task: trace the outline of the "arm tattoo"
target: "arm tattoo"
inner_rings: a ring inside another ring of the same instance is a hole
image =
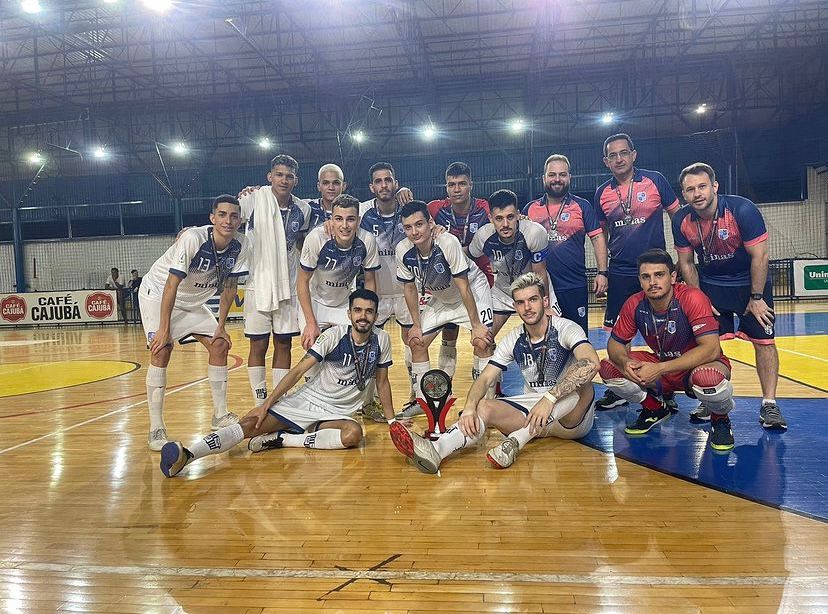
[[[554,385],[548,392],[559,399],[560,399],[570,394],[592,380],[598,369],[594,363],[587,359],[581,359],[572,364],[556,385]]]

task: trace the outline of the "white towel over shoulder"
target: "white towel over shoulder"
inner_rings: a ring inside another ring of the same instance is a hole
[[[254,294],[257,310],[267,312],[278,310],[280,302],[291,299],[291,291],[289,277],[286,239],[283,220],[278,204],[270,186],[266,184],[245,198],[252,199],[252,207],[247,203],[243,203],[243,210],[253,211],[253,226],[252,235],[254,251],[251,269],[255,290]]]

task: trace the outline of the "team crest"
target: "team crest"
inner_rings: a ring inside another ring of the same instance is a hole
[[[294,220],[291,224],[291,231],[294,232],[298,232],[300,228],[300,226],[299,222]]]
[[[435,264],[434,269],[436,273],[441,274],[445,272],[445,268],[443,264],[442,263],[439,263]]]
[[[729,230],[725,228],[723,228],[718,230],[718,237],[722,240],[727,240],[729,237]]]
[[[584,317],[586,314],[586,309],[584,306],[580,306],[579,308],[578,306],[578,313],[579,317]]]
[[[522,260],[524,257],[523,252],[524,251],[519,249],[515,251],[515,257],[514,255],[515,260]]]
[[[371,362],[372,362],[376,361],[377,356],[376,355],[376,351],[373,351],[373,350],[368,353],[368,361]]]
[[[676,322],[671,320],[667,322],[667,332],[670,334],[675,334],[676,330]]]
[[[477,232],[479,226],[477,222],[473,222],[469,224],[469,232],[473,234]]]
[[[226,268],[228,269],[232,269],[235,265],[236,261],[234,257],[228,257],[226,260]]]
[[[404,229],[402,224],[401,222],[397,224],[397,232],[402,233],[404,233]]]
[[[560,218],[561,221],[565,222],[569,221],[570,217],[570,213],[568,212],[562,212]]]
[[[647,197],[646,192],[637,192],[637,198],[638,202],[645,202]]]
[[[362,261],[362,257],[359,256],[355,256],[353,260],[353,265],[354,267],[358,267],[361,265]]]

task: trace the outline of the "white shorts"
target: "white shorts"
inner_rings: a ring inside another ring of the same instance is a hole
[[[436,297],[432,297],[429,303],[422,308],[420,315],[422,333],[426,335],[434,332],[450,324],[456,325],[471,330],[471,324],[467,311],[462,301],[455,304],[446,304],[440,301]],[[477,307],[479,319],[483,325],[491,327],[493,321],[492,298],[492,293],[484,275],[479,275],[475,282],[469,283]]]
[[[595,414],[593,399],[579,424],[574,427],[568,428],[555,421],[544,428],[538,436],[543,437],[556,437],[562,439],[580,439],[586,436],[592,428]],[[543,395],[533,394],[527,394],[497,399],[510,405],[524,414],[528,414],[537,402],[541,399]],[[580,400],[579,394],[573,393],[557,401],[557,406],[574,407]]]
[[[269,337],[271,333],[278,336],[287,337],[299,335],[298,304],[296,296],[292,296],[289,301],[282,301],[279,305],[279,309],[269,312],[258,311],[255,306],[255,289],[246,289],[244,300],[244,333],[246,337],[251,338]]]
[[[510,294],[505,292],[496,285],[492,288],[492,300],[494,313],[501,315],[511,315],[516,313],[514,306],[514,302]],[[549,284],[550,291],[549,302],[550,306],[557,312],[560,317],[561,311],[554,289],[550,279]]]
[[[380,327],[384,326],[393,315],[397,322],[404,326],[411,326],[413,322],[404,297],[403,295],[395,295],[391,296],[383,296],[380,300],[375,326]]]
[[[193,310],[186,310],[174,307],[170,319],[170,338],[172,342],[179,341],[190,335],[201,335],[212,337],[217,327],[217,320],[206,304]],[[161,302],[148,297],[144,293],[139,293],[140,314],[145,335],[149,346],[160,324]]]
[[[337,420],[350,420],[359,423],[349,414],[336,414],[329,411],[317,401],[303,394],[301,390],[283,397],[268,409],[268,413],[276,418],[286,426],[289,427],[289,431],[297,434],[306,432],[311,427],[321,422]]]
[[[332,307],[322,304],[311,296],[313,312],[320,330],[324,330],[329,327],[342,324],[347,325],[352,324],[348,318],[348,311],[349,305],[348,300],[336,307]],[[300,331],[304,330],[306,323],[303,311],[300,307],[298,310],[298,319]]]

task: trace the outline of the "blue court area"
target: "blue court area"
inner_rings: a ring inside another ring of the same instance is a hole
[[[828,466],[825,460],[825,451],[828,447],[828,403],[827,399],[780,398],[779,402],[789,425],[788,432],[769,432],[758,423],[759,398],[738,397],[731,417],[736,447],[727,453],[715,452],[707,445],[710,425],[690,423],[688,415],[698,402],[678,393],[679,412],[644,436],[634,437],[624,434],[624,426],[636,418],[638,407],[623,406],[609,411],[597,412],[594,428],[581,443],[606,453],[711,488],[771,506],[828,522]],[[828,328],[828,313],[802,313],[798,314],[779,314],[777,321],[778,337],[827,334]],[[504,393],[521,394],[523,384],[513,364],[504,380]],[[596,348],[604,350],[609,333],[599,330],[590,330],[590,339]],[[603,394],[604,386],[596,385],[597,395]],[[644,345],[638,337],[632,345]]]

